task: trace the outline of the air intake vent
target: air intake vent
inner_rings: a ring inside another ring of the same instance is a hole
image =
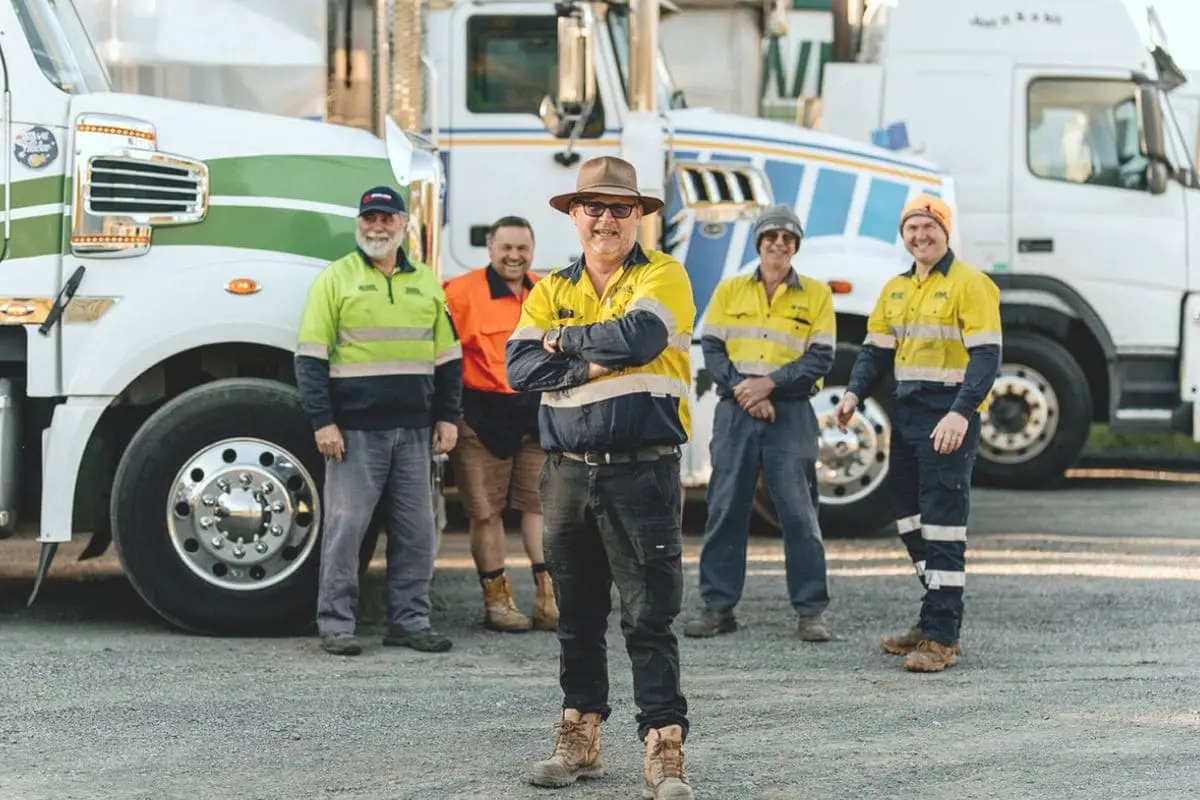
[[[772,203],[769,184],[764,175],[755,167],[739,164],[735,165],[714,163],[688,163],[678,165],[676,170],[681,196],[686,206],[693,209],[706,219],[720,217],[722,221],[754,216]]]
[[[158,163],[141,158],[111,157],[96,157],[91,160],[86,201],[87,211],[92,214],[124,216],[144,223],[185,222],[203,218],[206,204],[206,178],[203,167]]]

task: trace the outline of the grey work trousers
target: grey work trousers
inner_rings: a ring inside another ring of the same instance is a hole
[[[390,633],[413,633],[430,627],[430,585],[433,574],[437,536],[431,484],[432,433],[429,427],[363,431],[344,430],[345,453],[342,461],[327,460],[324,496],[324,525],[317,618],[319,635],[354,632],[359,594],[359,552],[378,505],[387,527],[387,620]]]

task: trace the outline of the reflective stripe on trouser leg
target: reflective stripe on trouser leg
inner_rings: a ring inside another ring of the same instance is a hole
[[[979,439],[979,419],[977,415],[971,420],[965,440],[958,451],[944,456],[933,452],[931,444],[926,458],[922,459],[920,504],[922,523],[922,536],[926,550],[927,622],[923,629],[925,637],[950,645],[958,641],[963,614],[966,560],[965,554],[970,494],[970,479]]]
[[[890,448],[889,481],[893,510],[899,535],[907,550],[919,580],[924,584],[925,546],[920,533],[922,523],[919,502],[920,480],[919,464],[913,441],[905,437],[905,431],[898,419],[892,430]]]

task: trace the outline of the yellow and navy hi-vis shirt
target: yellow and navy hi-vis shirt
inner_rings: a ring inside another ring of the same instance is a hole
[[[869,396],[888,369],[893,367],[897,398],[913,397],[938,410],[956,411],[967,417],[986,408],[1000,364],[1002,333],[998,287],[986,274],[957,259],[949,250],[922,282],[917,276],[915,266],[888,281],[868,321],[866,342],[851,374],[849,390],[861,398]]]
[[[515,390],[543,392],[539,413],[540,445],[548,452],[624,452],[660,445],[682,445],[690,437],[690,413],[687,400],[691,376],[689,351],[695,315],[692,287],[684,266],[667,254],[644,250],[636,243],[623,265],[612,276],[600,297],[586,273],[582,258],[538,282],[526,300],[517,326],[506,347],[508,381]],[[547,352],[541,343],[545,332],[556,326],[565,326],[560,341],[561,354]],[[589,362],[617,371],[591,381],[586,378]]]
[[[299,330],[295,366],[303,406],[317,429],[335,422],[342,428],[366,430],[429,427],[436,421],[456,422],[461,407],[461,347],[446,309],[443,289],[434,271],[399,252],[397,265],[390,278],[377,269],[359,248],[322,269],[310,287]]]
[[[747,377],[770,376],[777,386],[771,393],[772,399],[806,399],[822,387],[824,377],[832,366],[836,344],[836,327],[831,288],[825,283],[797,274],[793,268],[771,298],[767,297],[760,270],[726,279],[718,285],[709,304],[701,341],[706,367],[713,376],[719,396],[731,397],[735,386]]]

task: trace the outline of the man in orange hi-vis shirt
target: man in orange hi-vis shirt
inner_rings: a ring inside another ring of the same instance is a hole
[[[469,521],[471,550],[483,589],[486,626],[497,631],[557,630],[558,610],[551,581],[545,566],[542,543],[543,521],[538,493],[538,478],[546,457],[539,444],[537,416],[541,393],[517,393],[506,382],[505,345],[519,321],[523,301],[537,280],[528,270],[533,258],[534,236],[529,222],[519,217],[504,217],[493,223],[486,238],[490,265],[449,281],[445,287],[447,307],[463,347],[463,418],[459,423],[459,442],[449,457]],[[525,550],[531,562],[536,590],[532,620],[517,609],[505,568],[505,537],[501,515],[506,506],[522,513],[521,529]]]

